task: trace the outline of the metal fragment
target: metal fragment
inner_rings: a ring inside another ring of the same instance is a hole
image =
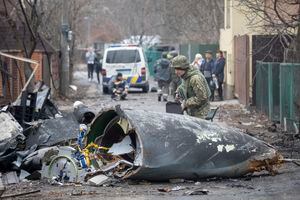
[[[187,116],[138,110],[123,110],[118,107],[104,110],[95,118],[87,135],[87,144],[94,142],[101,146],[109,148],[123,140],[126,136],[130,137],[134,152],[128,154],[122,155],[122,159],[126,160],[134,165],[130,170],[126,169],[123,178],[151,180],[167,180],[176,178],[191,179],[197,179],[213,177],[239,177],[256,171],[267,170],[273,173],[273,167],[281,163],[282,157],[273,147],[264,142],[245,134],[239,130],[215,123]],[[122,128],[121,122],[125,120],[129,121],[127,129]]]

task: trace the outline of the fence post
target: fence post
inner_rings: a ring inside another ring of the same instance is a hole
[[[295,74],[294,67],[295,65],[294,64],[290,64],[289,69],[290,77],[289,82],[290,80],[290,90],[289,105],[290,103],[289,110],[289,117],[292,119],[294,119],[295,115],[294,117],[294,101],[293,103],[294,97],[294,72]]]
[[[280,84],[279,88],[280,87],[279,93],[280,97],[279,96],[280,100],[280,123],[282,124],[284,123],[283,118],[283,105],[284,101],[283,96],[283,67],[282,62],[279,67],[280,67],[279,71],[279,75],[280,81],[279,79]]]
[[[268,63],[268,78],[267,76],[268,80],[268,98],[269,102],[268,103],[269,115],[269,119],[272,119],[273,111],[273,94],[272,96],[273,90],[273,78],[272,63]]]
[[[259,108],[260,112],[262,111],[262,107],[261,94],[258,92],[260,92],[259,88],[261,85],[261,77],[260,79],[261,73],[260,75],[261,71],[260,73],[261,67],[261,63],[260,61],[256,61],[256,72],[255,76],[256,88],[256,107]]]

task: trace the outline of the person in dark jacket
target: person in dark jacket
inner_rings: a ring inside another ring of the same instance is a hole
[[[214,66],[214,61],[212,57],[212,51],[209,50],[205,52],[205,61],[201,64],[200,69],[200,70],[204,76],[206,80],[208,85],[209,85],[211,92],[210,100],[213,101],[214,101],[214,95],[215,85],[213,81],[212,77]]]
[[[118,73],[114,82],[113,80],[112,90],[112,94],[111,98],[115,100],[119,97],[120,100],[125,100],[127,96],[128,92],[128,88],[127,81],[123,79],[123,77],[122,73]]]
[[[163,101],[167,101],[169,93],[169,86],[171,79],[171,75],[170,62],[167,58],[167,52],[163,52],[162,54],[162,58],[157,61],[154,67],[155,79],[158,83],[159,90],[158,93],[158,101],[161,101],[161,97],[163,97]]]
[[[214,64],[213,78],[215,76],[217,78],[218,84],[218,94],[221,101],[223,100],[223,88],[222,88],[224,80],[224,70],[225,64],[226,62],[224,56],[223,58],[223,53],[222,51],[218,51],[216,55],[216,59],[217,58]]]
[[[95,58],[94,65],[97,78],[98,84],[100,84],[100,74],[102,70],[102,64],[101,55],[97,53]]]

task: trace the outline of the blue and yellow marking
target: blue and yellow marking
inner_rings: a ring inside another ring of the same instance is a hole
[[[134,75],[134,76],[125,77],[125,78],[129,84],[133,84],[140,83],[143,81],[143,77],[138,75]]]

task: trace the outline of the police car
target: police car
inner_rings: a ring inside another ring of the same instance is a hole
[[[114,44],[105,49],[103,57],[102,70],[103,79],[102,83],[104,93],[111,93],[111,83],[115,77],[118,73],[122,73],[124,78],[126,79],[130,88],[140,88],[144,92],[149,92],[149,72],[145,56],[142,47],[136,45],[132,45]]]

